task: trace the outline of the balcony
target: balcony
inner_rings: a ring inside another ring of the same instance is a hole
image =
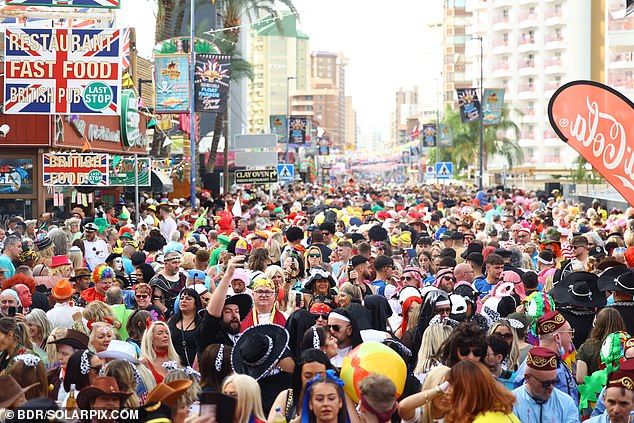
[[[552,96],[553,93],[562,85],[560,81],[547,81],[544,85],[544,93],[548,96]]]
[[[497,62],[492,65],[493,76],[496,77],[510,76],[511,75],[510,66],[508,62]]]
[[[551,129],[548,129],[543,132],[544,140],[555,139],[559,139],[559,138],[555,132]]]
[[[519,43],[518,51],[521,52],[525,52],[537,50],[537,47],[534,36],[532,37],[525,34],[520,38]]]
[[[528,28],[535,27],[539,26],[539,21],[537,13],[533,12],[527,12],[529,13],[524,13],[519,16],[519,28]]]
[[[608,80],[608,85],[616,89],[621,91],[630,90],[634,89],[634,80],[625,76],[621,75],[615,76],[616,75],[611,75]]]
[[[493,30],[511,29],[512,25],[508,16],[500,15],[498,15],[493,17]]]
[[[518,98],[521,99],[527,99],[536,98],[537,96],[537,89],[535,85],[536,84],[522,84],[518,86]]]
[[[547,25],[560,25],[565,23],[563,11],[561,10],[552,9],[547,11],[546,11],[544,15],[544,23]]]
[[[466,4],[465,8],[467,12],[471,12],[482,9],[486,9],[489,3],[485,0],[470,0],[466,2]]]
[[[535,65],[535,61],[530,59],[525,59],[527,60],[521,60],[518,67],[518,74],[521,76],[533,75],[537,73],[537,69]]]
[[[625,53],[609,54],[609,68],[617,70],[624,69],[634,69],[634,54],[630,52],[631,53]]]
[[[531,108],[532,109],[527,109],[523,110],[523,115],[520,120],[524,123],[533,123],[537,121],[537,116],[536,118],[535,110]]]
[[[520,134],[520,139],[529,140],[533,140],[535,134],[533,130],[522,130]]]
[[[608,30],[611,31],[627,31],[634,30],[634,20],[632,19],[621,19],[619,20],[610,20],[608,26]]]
[[[513,49],[508,40],[506,41],[502,39],[498,39],[493,42],[492,46],[492,50],[493,54],[499,54],[509,52],[511,52]]]
[[[557,57],[553,57],[544,61],[544,73],[549,74],[566,73],[564,68],[562,59]]]
[[[544,37],[544,47],[546,47],[546,50],[562,50],[566,48],[565,39],[562,34],[552,33]]]

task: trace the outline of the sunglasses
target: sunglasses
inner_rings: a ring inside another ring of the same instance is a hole
[[[136,295],[134,296],[138,299],[145,299],[149,298],[149,295],[139,294],[141,295]],[[155,298],[159,298],[161,297],[157,297]]]
[[[100,373],[102,369],[102,366],[100,365],[96,366],[91,366],[90,369],[95,371],[97,374],[101,374]]]
[[[308,254],[308,257],[315,258],[321,257],[321,255],[319,254]]]
[[[330,327],[331,331],[337,333],[338,331],[339,333],[341,329],[346,328],[350,325],[348,325],[344,326],[335,324],[336,325],[330,325]]]
[[[553,379],[555,380],[544,381],[538,378],[531,374],[525,374],[525,377],[529,376],[536,380],[540,383],[543,388],[549,388],[552,384],[553,386],[555,385],[559,382],[559,378]]]
[[[493,332],[496,334],[501,336],[505,339],[510,340],[508,339],[513,339],[513,334],[511,333],[507,333],[501,334],[503,333]]]
[[[451,312],[451,308],[447,308],[449,307],[445,308],[435,308],[435,313],[437,314],[441,314],[445,313],[449,314]]]
[[[482,357],[483,353],[483,350],[479,348],[471,348],[463,347],[458,350],[459,355],[465,357],[471,354],[475,357]]]
[[[324,320],[327,320],[328,318],[328,314],[330,313],[312,313],[313,316],[316,320],[320,318]]]
[[[403,276],[405,277],[401,277],[400,280],[406,280],[408,281],[413,280],[413,277],[409,276]]]

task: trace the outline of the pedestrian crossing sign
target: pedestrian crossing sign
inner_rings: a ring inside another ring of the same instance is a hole
[[[438,162],[435,164],[436,174],[436,178],[439,179],[451,179],[453,176],[453,163],[451,162]]]
[[[278,164],[277,168],[278,170],[278,182],[292,182],[294,179],[294,165],[292,164]]]

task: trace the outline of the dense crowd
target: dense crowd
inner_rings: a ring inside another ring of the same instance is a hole
[[[553,193],[490,188],[481,191],[460,186],[382,187],[351,182],[340,186],[290,185],[269,195],[258,188],[238,190],[217,199],[202,191],[195,204],[143,195],[138,218],[129,203],[97,204],[67,212],[57,209],[31,220],[11,216],[0,231],[0,405],[2,421],[18,421],[19,410],[109,410],[91,422],[123,421],[115,411],[135,410],[142,422],[319,422],[437,422],[630,422],[634,407],[634,321],[634,208],[606,210],[597,199],[587,206]]]

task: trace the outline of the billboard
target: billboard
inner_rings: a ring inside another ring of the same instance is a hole
[[[110,186],[135,186],[134,157],[112,156],[112,161],[110,169],[109,182]],[[150,158],[137,158],[138,177],[138,186],[150,186],[150,168],[151,170]]]
[[[100,8],[120,8],[120,0],[5,0],[5,5],[18,6],[44,6],[67,7],[77,7]]]
[[[185,54],[171,54],[167,55],[155,55],[155,111],[158,113],[180,113],[189,112],[189,67],[188,63],[189,55]]]
[[[0,158],[0,194],[33,194],[33,159],[27,158]]]
[[[108,165],[109,161],[109,155],[101,153],[88,153],[84,154],[70,153],[43,153],[43,186],[90,186],[103,187],[109,185],[109,169]]]
[[[120,55],[122,30],[113,29],[7,28],[5,32],[4,91],[4,114],[78,114],[118,115],[121,94]]]

